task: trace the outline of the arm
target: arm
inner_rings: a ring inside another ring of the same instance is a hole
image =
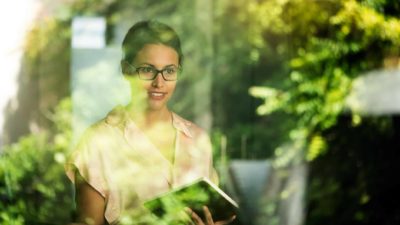
[[[98,192],[83,179],[79,172],[76,172],[76,180],[75,184],[76,194],[76,198],[75,200],[77,205],[77,209],[78,215],[77,222],[90,225],[102,225],[106,222],[104,217],[105,207],[105,201],[102,195]]]

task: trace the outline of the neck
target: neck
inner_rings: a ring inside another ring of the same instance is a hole
[[[167,123],[171,123],[172,121],[171,113],[167,107],[163,108],[159,110],[153,110],[149,109],[145,110],[135,110],[135,108],[131,107],[129,109],[129,114],[131,119],[138,125],[143,128],[149,128],[157,124]]]
[[[151,126],[158,123],[167,123],[171,122],[171,112],[166,108],[159,110],[148,110],[145,112],[144,119],[145,125],[150,126]]]

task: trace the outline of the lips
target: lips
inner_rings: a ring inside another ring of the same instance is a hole
[[[148,95],[150,99],[155,100],[163,100],[167,94],[166,92],[156,92],[150,91],[149,93],[148,91]]]

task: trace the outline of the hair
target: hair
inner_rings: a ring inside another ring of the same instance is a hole
[[[169,26],[163,23],[155,21],[142,21],[133,25],[128,31],[123,40],[122,45],[123,56],[122,60],[129,62],[133,61],[140,50],[147,44],[162,44],[168,46],[172,48],[177,52],[179,59],[179,65],[182,65],[183,57],[181,47],[180,40],[176,32]]]

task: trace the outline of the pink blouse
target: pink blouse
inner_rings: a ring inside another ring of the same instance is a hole
[[[75,183],[75,173],[76,169],[87,182],[104,197],[106,205],[105,210],[105,218],[109,224],[115,224],[136,214],[140,214],[143,202],[173,188],[187,184],[201,177],[206,177],[216,182],[217,177],[212,162],[212,148],[209,137],[206,132],[194,124],[172,113],[173,125],[176,131],[174,159],[172,163],[164,157],[132,120],[124,116],[112,114],[91,127],[85,133],[66,166],[66,173],[71,181]]]

